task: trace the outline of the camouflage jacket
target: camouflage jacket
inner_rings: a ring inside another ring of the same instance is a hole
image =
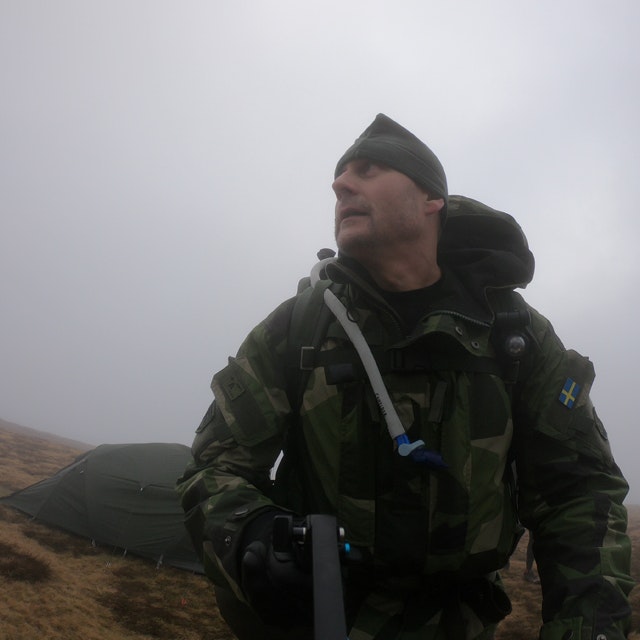
[[[493,292],[526,285],[533,275],[533,260],[521,230],[511,217],[462,197],[452,197],[446,229],[440,241],[439,258],[447,283],[436,302],[407,336],[396,313],[357,266],[342,258],[326,272],[375,353],[411,354],[426,353],[433,366],[382,368],[384,381],[409,436],[442,453],[449,468],[431,472],[397,455],[369,385],[347,336],[336,321],[330,322],[320,342],[320,355],[308,378],[299,409],[292,389],[290,327],[295,298],[285,302],[251,332],[234,359],[212,379],[215,400],[197,431],[193,447],[194,463],[179,482],[187,524],[211,580],[232,589],[241,600],[238,572],[238,549],[244,527],[262,510],[275,506],[299,513],[335,513],[350,542],[363,551],[365,570],[353,572],[353,581],[376,586],[379,593],[403,594],[401,585],[429,585],[428,590],[443,592],[442,585],[468,584],[503,567],[517,542],[523,525],[532,530],[543,593],[543,640],[623,638],[631,615],[626,596],[633,585],[629,576],[630,550],[623,503],[628,487],[612,457],[605,431],[588,397],[595,373],[589,360],[563,346],[546,319],[531,308],[531,346],[514,389],[495,369],[473,364],[499,360],[492,338]],[[274,484],[269,474],[281,449],[285,454]]]

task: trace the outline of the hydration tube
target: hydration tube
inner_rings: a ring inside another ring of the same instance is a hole
[[[411,457],[414,461],[436,469],[441,469],[449,467],[438,452],[427,450],[423,440],[411,442],[397,413],[389,395],[374,357],[357,323],[350,318],[346,308],[333,292],[327,288],[324,292],[324,301],[344,329],[355,348],[365,369],[375,396],[376,401],[385,420],[389,434],[398,446],[398,453],[403,457]],[[337,260],[333,257],[320,260],[312,269],[310,275],[310,283],[313,288],[320,281],[320,273],[329,264]]]

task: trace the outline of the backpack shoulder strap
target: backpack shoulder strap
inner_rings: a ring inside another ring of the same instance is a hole
[[[316,354],[333,317],[331,312],[324,302],[324,291],[333,284],[330,280],[322,280],[312,287],[307,277],[300,281],[291,316],[287,348],[287,391],[291,407],[294,413],[298,413],[301,407],[302,399],[310,374],[314,367]]]
[[[301,411],[303,397],[311,372],[314,367],[315,354],[318,350],[332,318],[332,313],[324,302],[324,290],[332,284],[329,280],[322,280],[312,287],[308,276],[300,281],[291,314],[286,351],[285,373],[286,391],[290,406],[293,420],[287,432],[287,443],[285,447],[291,454],[284,456],[277,469],[274,487],[273,499],[285,505],[296,498],[289,495],[288,490],[292,485],[298,488],[300,505],[309,503],[311,496],[315,496],[315,503],[319,499],[317,493],[305,478],[304,474],[298,474],[297,469],[304,467],[309,459],[305,441],[296,423]]]

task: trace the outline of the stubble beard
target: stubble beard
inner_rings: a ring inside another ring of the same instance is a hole
[[[334,235],[337,246],[341,254],[350,257],[357,259],[375,251],[379,244],[374,234],[369,231],[368,233],[362,232],[351,233],[347,230],[341,239],[341,227],[344,221],[340,222],[336,221],[334,228]]]

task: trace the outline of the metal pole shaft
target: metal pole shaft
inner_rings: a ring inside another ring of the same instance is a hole
[[[347,636],[343,597],[342,580],[338,547],[338,529],[335,517],[327,515],[309,515],[308,519],[312,548],[314,616],[314,628],[315,640],[346,640]]]

